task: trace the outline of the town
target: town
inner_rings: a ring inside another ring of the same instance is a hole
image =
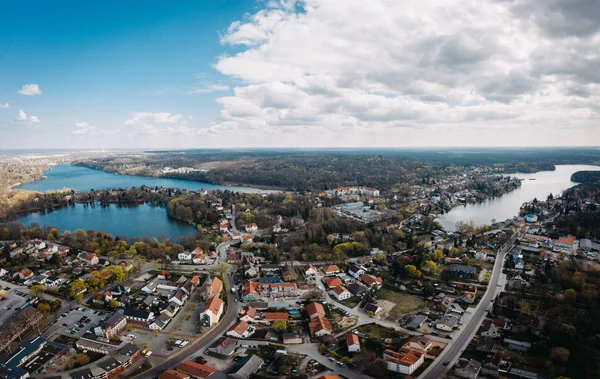
[[[0,333],[0,351],[5,354],[0,370],[4,378],[55,377],[78,379],[125,377],[176,379],[216,377],[248,378],[256,374],[262,377],[412,377],[435,378],[445,375],[468,378],[486,377],[543,378],[550,368],[526,357],[542,341],[540,319],[536,314],[545,301],[575,302],[579,296],[575,289],[559,289],[539,279],[554,268],[566,274],[574,264],[580,272],[596,272],[599,243],[569,235],[552,238],[552,220],[574,204],[568,197],[523,203],[520,216],[480,228],[468,223],[459,223],[456,232],[445,232],[428,212],[438,201],[460,201],[467,194],[431,192],[417,186],[410,188],[409,199],[421,204],[407,207],[395,192],[383,197],[376,188],[345,187],[311,196],[285,194],[237,195],[201,191],[179,195],[178,202],[201,201],[217,218],[194,249],[141,242],[114,241],[105,255],[96,240],[106,241],[107,236],[77,231],[67,237],[56,230],[16,230],[23,236],[38,234],[39,239],[9,239],[14,230],[5,229],[0,248],[4,251],[0,279],[3,329]],[[293,246],[298,233],[304,233],[317,213],[341,229],[323,237],[333,252],[314,251],[321,237],[314,235],[312,245]],[[170,253],[163,259],[150,259],[139,254],[158,247]],[[551,348],[557,362],[569,358],[567,348]],[[293,207],[309,207],[310,216],[305,222]],[[579,285],[583,297],[593,297],[596,289]],[[374,235],[366,235],[365,224],[379,224]],[[586,207],[598,206],[594,199],[577,200]],[[376,242],[384,235],[395,236],[390,242]],[[560,327],[573,333],[574,325],[563,323]],[[551,370],[561,370],[560,362],[552,364]]]

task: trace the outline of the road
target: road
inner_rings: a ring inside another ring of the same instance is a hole
[[[136,376],[137,379],[153,379],[159,376],[163,371],[171,368],[192,357],[202,349],[217,339],[227,331],[236,322],[240,309],[240,305],[237,294],[233,294],[230,292],[226,292],[228,300],[226,313],[215,327],[209,331],[201,335],[199,338],[187,345],[185,349],[180,350],[149,370]],[[217,248],[222,261],[226,261],[226,251],[229,246],[236,241],[230,241],[220,244]],[[227,288],[232,288],[234,281],[232,275],[226,275],[226,282],[229,284]]]
[[[516,233],[504,246],[498,253],[496,259],[493,270],[492,277],[489,283],[486,291],[479,303],[471,319],[468,324],[463,326],[461,332],[455,336],[451,342],[424,372],[420,377],[422,379],[438,379],[444,377],[445,371],[451,367],[453,363],[457,360],[477,331],[491,304],[496,294],[498,282],[503,268],[506,254],[514,244],[520,233]],[[446,361],[451,361],[446,367],[442,364]]]

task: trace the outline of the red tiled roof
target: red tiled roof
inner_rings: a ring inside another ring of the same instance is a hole
[[[269,313],[265,313],[265,320],[270,320],[268,321],[277,320],[288,320],[289,316],[288,313],[284,312],[267,312]]]
[[[347,344],[348,346],[355,345],[360,345],[359,337],[354,334],[348,334],[347,337]]]
[[[386,360],[395,363],[405,366],[411,366],[417,362],[421,357],[422,353],[416,350],[404,347],[402,347],[398,353],[389,349],[384,351],[384,356],[388,355],[387,356]]]
[[[159,375],[158,378],[161,379],[186,379],[190,377],[190,376],[181,372],[174,370],[166,370],[166,371]]]
[[[206,302],[203,309],[202,308],[202,312],[206,312],[204,311],[209,310],[214,314],[218,314],[220,308],[223,303],[223,301],[219,298],[215,296],[212,297]]]
[[[311,335],[316,335],[314,334],[322,330],[326,330],[332,333],[332,329],[331,324],[328,319],[319,316],[313,319],[312,319],[310,323],[309,324],[309,328]]]
[[[191,361],[185,361],[176,367],[178,371],[184,372],[195,377],[204,379],[208,377],[212,374],[218,370],[211,367]]]
[[[323,271],[327,273],[328,272],[333,272],[340,271],[339,267],[336,265],[329,265],[327,266],[323,266]]]
[[[311,318],[316,315],[324,315],[326,314],[323,306],[321,303],[314,302],[309,304],[306,307],[309,317]]]
[[[335,277],[336,278],[329,277],[325,277],[324,276],[323,281],[329,288],[333,288],[344,285],[343,284],[342,282],[339,278]]]

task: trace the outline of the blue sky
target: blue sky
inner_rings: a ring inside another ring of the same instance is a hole
[[[497,146],[525,146],[599,145],[600,81],[597,55],[593,54],[600,39],[599,8],[590,5],[589,0],[542,2],[537,0],[499,1],[441,0],[432,3],[407,0],[251,0],[161,1],[41,1],[4,0],[0,14],[0,140],[6,148],[178,148],[208,147]]]

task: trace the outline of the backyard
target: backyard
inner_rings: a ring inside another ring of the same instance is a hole
[[[403,314],[412,312],[425,307],[425,302],[418,297],[413,295],[397,292],[384,288],[378,291],[377,294],[378,299],[385,300],[389,301],[395,304],[395,305],[389,313],[389,316],[394,317],[398,317],[403,315]]]

